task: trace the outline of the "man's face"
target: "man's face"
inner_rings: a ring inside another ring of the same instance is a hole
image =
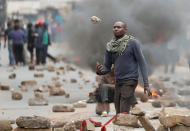
[[[120,22],[116,22],[113,27],[113,32],[115,36],[115,37],[119,37],[123,36],[126,32],[126,28],[124,24],[125,23]]]

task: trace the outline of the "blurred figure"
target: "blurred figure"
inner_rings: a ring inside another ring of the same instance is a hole
[[[110,102],[111,104],[114,100],[114,96],[115,84],[114,67],[113,69],[112,67],[111,72],[104,76],[99,76],[98,83],[99,83],[98,87],[95,92],[96,100],[99,104],[102,104],[103,110],[104,111],[100,112],[102,117],[107,117],[109,109],[108,110],[109,104]]]
[[[35,41],[36,55],[36,64],[38,65],[42,63],[43,51],[43,47],[42,43],[43,39],[43,29],[42,25],[43,27],[43,22],[42,21],[38,21],[38,24],[35,25],[35,33],[34,37]]]
[[[46,64],[46,59],[48,50],[48,46],[51,44],[50,40],[50,36],[48,30],[48,23],[46,22],[45,21],[43,25],[44,29],[43,34],[43,39],[42,43],[43,47],[43,51],[42,64]]]
[[[6,48],[7,43],[8,44],[8,48],[9,58],[9,65],[14,65],[14,58],[12,48],[12,41],[9,35],[8,37],[8,35],[11,31],[12,29],[13,31],[13,27],[11,26],[13,26],[11,21],[10,20],[7,24],[7,29],[5,30],[4,41],[4,47]]]
[[[19,64],[24,64],[23,48],[25,38],[26,38],[24,31],[20,29],[19,22],[19,20],[14,20],[14,29],[9,32],[8,35],[11,40],[12,40],[13,44],[13,46],[12,46],[15,62],[15,66]]]
[[[27,35],[28,39],[27,37],[28,43],[28,44],[27,48],[30,54],[30,63],[33,64],[34,55],[33,51],[34,53],[34,45],[35,47],[34,42],[34,34],[33,27],[32,23],[29,23],[27,26],[27,32],[28,30]]]

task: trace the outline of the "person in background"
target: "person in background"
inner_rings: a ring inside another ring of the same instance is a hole
[[[34,32],[32,23],[29,23],[27,26],[27,45],[28,43],[27,48],[30,54],[30,63],[33,64],[34,55],[33,51],[34,53],[34,45],[35,47],[34,42]]]
[[[36,51],[36,65],[42,64],[43,51],[43,47],[42,43],[43,39],[43,29],[42,25],[43,27],[43,23],[41,20],[37,22],[39,23],[35,25],[35,29],[34,40]]]
[[[47,54],[48,50],[48,46],[51,44],[50,40],[50,36],[48,30],[48,23],[46,22],[45,21],[43,25],[44,29],[43,34],[43,39],[42,43],[43,51],[42,64],[44,64],[45,66],[46,62]]]
[[[99,76],[98,79],[98,83],[99,83],[98,87],[95,92],[96,100],[98,103],[102,103],[103,109],[103,111],[101,115],[103,117],[107,117],[108,113],[108,106],[109,106],[108,104],[113,102],[114,101],[114,97],[115,83],[114,68],[112,68],[110,72],[111,73],[105,74],[107,75]]]
[[[15,62],[15,66],[17,66],[19,64],[24,64],[23,48],[24,44],[24,43],[26,36],[23,30],[20,29],[19,20],[17,19],[15,20],[14,21],[14,29],[12,30],[8,33],[8,37],[12,40],[13,44],[13,46],[12,46]]]
[[[12,41],[10,37],[9,35],[8,37],[9,32],[13,29],[12,21],[9,21],[7,24],[7,29],[5,30],[4,41],[4,45],[5,49],[7,44],[8,45],[8,49],[9,59],[9,64],[10,66],[14,65],[14,58],[12,48]]]

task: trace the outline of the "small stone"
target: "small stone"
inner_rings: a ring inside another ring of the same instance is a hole
[[[36,68],[36,71],[40,72],[38,71],[43,71],[45,69],[43,68]]]
[[[25,86],[21,86],[21,91],[26,92],[28,91],[28,88]]]
[[[1,119],[0,120],[0,131],[12,131],[12,127],[11,124],[9,120]]]
[[[71,83],[77,83],[77,80],[73,78],[71,79]]]
[[[9,75],[9,79],[15,79],[16,78],[16,74],[15,73],[11,73],[13,74]]]
[[[31,64],[33,65],[29,65],[29,70],[35,70],[35,65]]]
[[[12,99],[15,100],[21,100],[23,97],[21,93],[17,91],[12,91]]]
[[[47,118],[39,116],[29,117],[22,116],[18,118],[17,117],[16,122],[17,126],[21,128],[25,128],[38,129],[46,129],[50,128],[50,120]]]
[[[54,81],[53,84],[57,87],[61,87],[63,85],[58,81]]]
[[[140,109],[141,108],[135,107],[133,109],[132,107],[131,114],[133,115],[140,116],[144,116],[145,114],[145,112]]]
[[[42,92],[42,93],[50,91],[49,90],[49,88],[47,86],[43,85],[42,86],[34,90],[34,92]]]
[[[152,106],[158,108],[162,107],[161,106],[161,101],[159,100],[155,100],[152,102]]]
[[[90,19],[93,24],[96,24],[100,22],[102,20],[96,16],[92,16]]]
[[[53,65],[49,65],[48,67],[47,65],[47,70],[50,72],[54,72],[55,71],[55,67]]]
[[[42,73],[36,73],[35,72],[34,77],[39,78],[45,77],[44,76],[44,74]]]
[[[0,85],[0,90],[10,90],[10,86],[8,85]]]
[[[72,67],[71,65],[67,64],[66,67],[67,71],[76,71],[76,68]]]
[[[18,127],[12,131],[53,131],[50,129],[33,129],[21,128]]]
[[[80,101],[78,102],[73,104],[74,108],[83,108],[87,107],[87,104],[84,102]]]
[[[37,81],[33,80],[30,80],[26,81],[22,81],[21,84],[23,86],[33,86],[37,85]]]
[[[44,98],[37,97],[35,98],[30,98],[28,101],[28,105],[31,106],[44,106],[48,105],[48,100]]]
[[[70,94],[68,93],[66,93],[65,96],[65,98],[70,98]]]
[[[57,105],[53,106],[53,110],[52,108],[53,112],[73,112],[76,110],[72,107],[74,106],[60,105]]]
[[[56,88],[51,88],[49,92],[49,95],[52,96],[61,96],[65,95],[65,91],[64,88],[60,87],[62,88],[60,88],[54,87]]]
[[[52,81],[56,81],[59,80],[59,77],[55,76],[51,78]]]

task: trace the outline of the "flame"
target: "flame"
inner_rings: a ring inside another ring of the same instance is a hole
[[[152,96],[156,96],[159,100],[160,96],[160,95],[155,92],[152,92]]]

